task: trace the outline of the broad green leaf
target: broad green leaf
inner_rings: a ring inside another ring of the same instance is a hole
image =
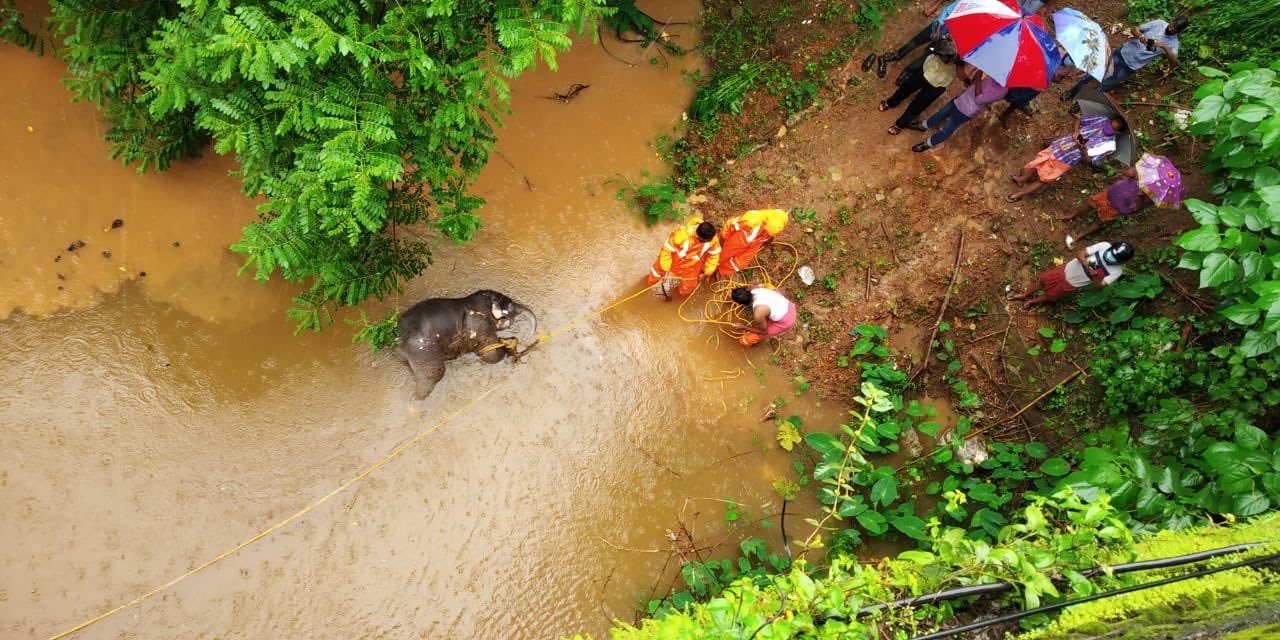
[[[1217,206],[1195,198],[1191,198],[1184,201],[1184,204],[1187,208],[1196,222],[1202,225],[1211,225],[1216,224],[1220,221]]]
[[[1037,442],[1031,442],[1026,445],[1025,451],[1027,455],[1033,458],[1042,459],[1048,455],[1049,447],[1043,443]]]
[[[1233,510],[1237,516],[1251,516],[1260,514],[1265,512],[1270,508],[1271,502],[1267,496],[1260,492],[1252,491],[1252,492],[1241,494],[1235,497]]]
[[[787,451],[791,451],[795,444],[803,441],[796,427],[792,422],[785,420],[779,420],[777,423],[776,438],[780,446]]]
[[[1266,432],[1252,425],[1244,423],[1238,423],[1235,429],[1235,442],[1245,449],[1260,450],[1268,440]]]
[[[871,501],[886,506],[890,504],[898,498],[898,483],[896,479],[891,476],[883,476],[872,487],[870,494]]]
[[[1257,123],[1268,117],[1272,114],[1272,110],[1265,105],[1254,103],[1249,103],[1241,106],[1233,113],[1233,117],[1239,120],[1250,123]]]
[[[926,524],[924,520],[914,515],[907,515],[903,516],[897,516],[890,519],[890,524],[895,528],[912,539],[921,540],[925,537],[924,531]]]
[[[1280,345],[1276,332],[1272,331],[1248,330],[1240,343],[1240,349],[1243,354],[1248,357],[1255,357],[1269,353],[1274,350]]]
[[[1256,323],[1260,314],[1260,310],[1250,303],[1240,303],[1228,307],[1219,311],[1223,316],[1237,324],[1245,326],[1250,326]]]
[[[1221,234],[1215,224],[1207,224],[1184,234],[1174,243],[1185,249],[1207,252],[1217,249],[1221,242]]]
[[[1214,120],[1224,115],[1230,111],[1230,106],[1222,95],[1208,95],[1194,108],[1191,118],[1191,122],[1206,122]]]
[[[1049,348],[1050,353],[1059,353],[1065,350],[1066,346],[1066,340],[1059,338],[1058,339],[1054,339]]]
[[[1113,311],[1110,317],[1111,324],[1120,324],[1130,320],[1133,316],[1136,303],[1130,303],[1130,304],[1117,307]]]
[[[1240,275],[1239,265],[1234,259],[1222,253],[1216,252],[1206,255],[1200,275],[1200,288],[1210,288],[1225,284],[1234,282]]]
[[[868,510],[858,514],[855,518],[859,525],[863,527],[868,533],[874,536],[880,536],[888,530],[888,524],[884,515],[876,511]]]
[[[1046,475],[1058,477],[1063,476],[1070,472],[1070,466],[1064,459],[1057,457],[1046,459],[1040,466],[1038,470]]]
[[[1196,71],[1208,78],[1227,78],[1228,74],[1220,70],[1211,67],[1203,66],[1199,66]]]
[[[808,445],[826,456],[833,456],[837,457],[843,454],[845,450],[845,446],[832,435],[824,432],[813,432],[804,435],[804,440]]]
[[[931,552],[916,550],[910,550],[899,553],[897,557],[901,560],[918,564],[932,564],[937,560]]]

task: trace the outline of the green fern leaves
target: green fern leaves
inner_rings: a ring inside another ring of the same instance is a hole
[[[289,315],[301,330],[318,330],[332,321],[332,306],[352,306],[396,292],[430,263],[428,244],[395,240],[394,226],[426,223],[455,242],[472,239],[480,226],[475,212],[484,202],[467,191],[494,147],[494,130],[510,99],[506,80],[542,62],[555,69],[556,55],[606,11],[603,0],[432,0],[390,3],[368,0],[159,0],[132,4],[107,0],[51,0],[54,32],[64,40],[76,98],[94,101],[104,108],[114,155],[145,169],[161,168],[212,143],[215,152],[235,155],[246,195],[265,198],[259,220],[247,226],[233,249],[247,257],[244,268],[263,281],[274,275],[305,285]],[[19,40],[9,0],[0,0],[0,34]]]

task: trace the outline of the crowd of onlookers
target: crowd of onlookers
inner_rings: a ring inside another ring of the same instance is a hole
[[[934,19],[896,50],[880,55],[870,54],[862,63],[864,72],[874,67],[877,75],[884,77],[890,63],[902,60],[921,47],[925,50],[905,66],[895,79],[897,90],[878,104],[879,111],[891,111],[910,98],[909,104],[888,128],[889,135],[898,135],[905,129],[932,133],[912,147],[913,152],[924,152],[945,143],[960,128],[991,105],[1004,101],[1008,105],[998,117],[1003,126],[1015,110],[1031,113],[1030,105],[1042,90],[1023,87],[1007,88],[958,55],[946,21],[961,3],[936,0],[924,8],[925,15]],[[1017,189],[1005,197],[1014,203],[1061,179],[1071,169],[1086,160],[1097,168],[1116,155],[1122,136],[1129,136],[1128,124],[1118,108],[1106,113],[1083,113],[1078,103],[1071,106],[1070,113],[1078,115],[1069,132],[1054,140],[1022,166],[1021,172],[1010,176]],[[1095,84],[1102,93],[1111,91],[1141,69],[1164,56],[1176,63],[1179,46],[1179,35],[1190,23],[1185,16],[1170,21],[1154,20],[1128,30],[1131,37],[1112,51],[1101,81],[1073,67],[1069,54],[1059,48],[1062,63],[1053,73],[1052,82],[1079,73],[1082,77],[1059,96],[1063,102],[1072,102],[1086,85]],[[1125,242],[1098,242],[1077,253],[1073,259],[1046,272],[1027,291],[1009,294],[1011,299],[1024,300],[1026,307],[1058,299],[1085,286],[1106,286],[1121,276],[1123,263],[1134,256],[1133,246]],[[1094,209],[1098,222],[1066,237],[1067,248],[1119,216],[1132,214],[1154,203],[1141,189],[1133,166],[1125,166],[1120,180],[1090,199],[1086,208],[1057,216],[1066,221]],[[964,84],[960,94],[930,115],[920,117],[957,82]],[[1053,0],[1021,0],[1022,13],[1032,16],[1044,10]]]
[[[1069,132],[1051,141],[1010,178],[1017,188],[1004,199],[1014,203],[1057,181],[1083,161],[1097,168],[1115,157],[1127,141],[1129,148],[1120,178],[1078,210],[1057,214],[1060,220],[1070,220],[1094,210],[1098,221],[1066,238],[1067,249],[1074,249],[1074,242],[1097,231],[1102,225],[1154,205],[1181,202],[1180,191],[1156,204],[1140,172],[1177,174],[1168,159],[1143,155],[1135,171],[1130,127],[1119,108],[1104,95],[1086,111],[1077,97],[1089,84],[1105,94],[1162,56],[1176,63],[1180,34],[1190,23],[1184,16],[1169,22],[1156,19],[1129,30],[1130,38],[1112,51],[1100,79],[1075,68],[1068,52],[1059,45],[1053,62],[1062,61],[1047,71],[1042,86],[1077,73],[1083,76],[1059,96],[1075,117]],[[905,129],[932,133],[911,148],[920,153],[941,145],[969,121],[996,102],[1008,103],[998,118],[1004,127],[1015,110],[1032,114],[1031,103],[1048,87],[1007,87],[960,56],[947,21],[963,1],[933,0],[922,12],[933,19],[898,49],[881,55],[869,54],[861,65],[884,78],[890,65],[923,48],[896,76],[897,89],[877,105],[880,112],[890,111],[911,100],[886,131],[897,136]],[[760,248],[781,233],[789,218],[784,210],[750,210],[718,227],[695,216],[670,233],[648,275],[648,285],[688,297],[706,279],[734,276],[750,267]],[[1056,300],[1087,286],[1104,287],[1116,281],[1136,251],[1130,243],[1102,241],[1077,250],[1071,259],[1043,273],[1022,292],[1007,288],[1009,299],[1024,301],[1024,308]],[[742,333],[739,342],[746,348],[788,329],[796,322],[796,305],[768,286],[734,286],[730,299],[748,310],[752,322],[733,324]],[[1022,17],[1041,13],[1053,0],[1020,0]],[[963,87],[957,96],[926,117],[921,116],[958,81]]]

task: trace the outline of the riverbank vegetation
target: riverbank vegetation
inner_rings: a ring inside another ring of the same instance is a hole
[[[26,47],[56,53],[69,62],[69,85],[78,100],[95,102],[103,112],[112,155],[143,170],[160,170],[207,147],[236,157],[245,194],[261,200],[259,219],[244,228],[242,239],[233,246],[259,281],[276,275],[302,287],[288,314],[300,330],[318,330],[332,322],[334,309],[388,296],[431,264],[431,246],[441,238],[462,242],[473,237],[481,222],[475,213],[483,201],[468,190],[494,147],[495,131],[509,102],[508,81],[540,63],[555,67],[557,53],[569,48],[571,34],[593,32],[604,10],[603,0],[548,0],[540,2],[245,2],[186,0],[124,4],[94,0],[51,0],[48,36],[6,1],[0,3],[0,36]],[[359,334],[379,347],[390,342],[394,321],[384,321]]]

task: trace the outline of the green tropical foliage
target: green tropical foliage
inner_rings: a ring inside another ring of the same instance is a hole
[[[1198,102],[1191,116],[1190,133],[1210,139],[1212,146],[1205,156],[1206,168],[1218,177],[1212,190],[1223,199],[1218,205],[1193,198],[1186,203],[1200,227],[1186,233],[1176,241],[1185,251],[1179,266],[1199,271],[1201,287],[1209,289],[1224,302],[1218,312],[1245,331],[1238,347],[1246,358],[1270,354],[1280,346],[1280,167],[1280,80],[1280,60],[1267,69],[1240,63],[1232,75],[1203,66],[1200,72],[1210,79],[1194,94]]]
[[[1002,528],[993,542],[971,539],[964,529],[930,526],[925,536],[929,551],[908,551],[876,564],[862,564],[852,555],[839,555],[822,569],[800,560],[787,572],[776,576],[751,574],[738,579],[716,597],[645,621],[638,627],[623,625],[611,631],[614,640],[717,638],[881,638],[883,628],[924,632],[951,614],[953,604],[947,602],[916,608],[880,608],[858,616],[861,607],[948,588],[1004,580],[1016,586],[1018,603],[1032,608],[1047,599],[1094,593],[1098,587],[1080,572],[1126,552],[1133,538],[1104,500],[1089,503],[1067,490],[1047,499],[1039,498],[1019,511],[1014,522]]]
[[[275,1],[185,0],[133,3],[98,0],[53,0],[51,23],[73,76],[68,82],[78,98],[102,106],[114,155],[143,169],[162,169],[212,142],[217,153],[235,154],[246,194],[262,199],[260,214],[234,246],[260,281],[275,275],[304,286],[289,314],[300,329],[318,330],[331,321],[331,309],[398,292],[403,281],[420,273],[430,263],[430,241],[406,228],[425,222],[445,237],[461,242],[472,238],[481,224],[475,212],[482,202],[467,189],[486,162],[509,97],[507,81],[542,61],[554,69],[557,53],[569,47],[571,31],[585,32],[605,10],[601,0],[379,2],[373,0]],[[12,14],[0,12],[4,25],[14,24]]]

